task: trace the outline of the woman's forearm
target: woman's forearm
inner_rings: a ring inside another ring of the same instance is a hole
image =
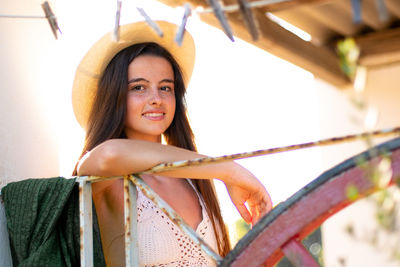
[[[78,175],[113,176],[124,175],[144,171],[162,163],[200,158],[205,156],[192,151],[172,146],[164,145],[156,143],[137,140],[121,139],[112,139],[101,144],[85,155],[79,163],[78,170]],[[169,177],[207,179],[215,178],[220,179],[225,182],[230,182],[232,172],[240,166],[233,162],[225,162],[216,164],[209,164],[201,166],[195,166],[178,169],[161,173],[161,174]]]

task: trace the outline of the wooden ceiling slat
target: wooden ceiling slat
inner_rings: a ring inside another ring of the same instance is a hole
[[[369,2],[364,0],[363,2],[362,0],[362,5],[361,15],[362,21],[359,25],[365,25],[372,29],[377,30],[382,29],[386,26],[379,20],[375,7]],[[337,5],[344,9],[348,10],[352,13],[351,1],[349,0],[342,1],[337,1]]]
[[[315,18],[319,23],[325,26],[343,36],[352,36],[357,34],[360,30],[362,26],[354,24],[352,18],[351,14],[348,14],[342,9],[336,5],[326,4],[328,5],[321,5],[317,7],[312,8],[308,7],[303,8],[303,11],[311,17]]]
[[[304,6],[313,6],[321,4],[333,2],[338,0],[292,0],[290,1],[273,4],[271,4],[262,8],[264,12],[274,12],[297,8]],[[255,1],[257,0],[252,0]]]
[[[385,2],[387,7],[389,11],[399,19],[400,17],[400,1],[398,0],[386,0]]]
[[[357,37],[355,39],[361,51],[360,58],[360,64],[368,66],[373,66],[391,63],[395,62],[400,60],[400,28],[397,28],[369,34],[364,36]]]
[[[289,9],[296,8],[304,6],[313,6],[321,4],[333,2],[338,0],[292,0],[288,1],[277,3],[267,5],[263,7],[258,7],[258,9],[262,9],[265,12],[272,12],[281,11]],[[237,4],[237,0],[223,0],[224,5],[226,6],[230,5]],[[248,0],[248,2],[256,2],[260,0],[258,0]],[[200,1],[195,1],[198,2]]]
[[[314,18],[310,16],[301,9],[297,9],[293,10],[285,10],[272,13],[275,15],[291,24],[296,27],[306,32],[312,36],[312,42],[319,45],[329,42],[333,37],[337,36],[337,33],[320,23]]]
[[[362,1],[362,5],[361,16],[363,21],[369,26],[375,30],[381,30],[385,28],[390,24],[393,19],[393,18],[390,14],[390,13],[387,21],[382,21],[379,17],[378,11],[376,7],[376,0],[364,0]]]

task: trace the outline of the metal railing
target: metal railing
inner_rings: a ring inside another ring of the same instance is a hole
[[[202,250],[218,264],[222,261],[222,258],[199,237],[192,228],[188,226],[178,214],[147,185],[139,176],[145,173],[156,173],[179,168],[221,162],[289,151],[318,146],[322,146],[368,138],[373,136],[377,136],[381,137],[400,133],[400,127],[388,129],[320,140],[319,141],[254,151],[229,155],[218,157],[211,157],[161,164],[154,167],[142,173],[115,177],[106,177],[86,176],[78,177],[79,189],[80,231],[80,245],[81,267],[89,267],[93,266],[93,241],[92,208],[92,183],[112,179],[124,179],[124,208],[125,250],[125,266],[139,266],[139,261],[137,227],[137,187],[141,190],[145,196],[151,200],[184,232],[191,238],[194,243],[200,246]]]
[[[139,262],[137,226],[137,187],[142,191],[144,195],[154,202],[180,229],[190,237],[195,244],[199,245],[206,254],[218,264],[222,259],[211,247],[200,238],[192,228],[186,224],[182,218],[137,175],[129,175],[121,177],[106,177],[83,176],[78,178],[79,186],[79,200],[80,232],[80,245],[81,267],[93,267],[93,253],[92,196],[92,183],[103,181],[109,179],[124,179],[124,218],[125,240],[125,266],[139,266]]]

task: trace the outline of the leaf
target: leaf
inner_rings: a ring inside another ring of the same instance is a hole
[[[346,189],[346,194],[347,198],[351,201],[355,201],[359,196],[359,192],[357,187],[353,185],[349,185]]]

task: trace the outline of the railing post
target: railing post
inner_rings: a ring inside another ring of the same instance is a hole
[[[86,177],[81,177],[79,180],[79,208],[80,230],[80,249],[81,267],[93,267],[93,236],[92,213],[92,190],[91,183],[85,180]]]
[[[130,266],[139,267],[138,239],[137,230],[137,189],[127,175],[124,179],[124,216],[125,238],[125,258],[126,266]]]

